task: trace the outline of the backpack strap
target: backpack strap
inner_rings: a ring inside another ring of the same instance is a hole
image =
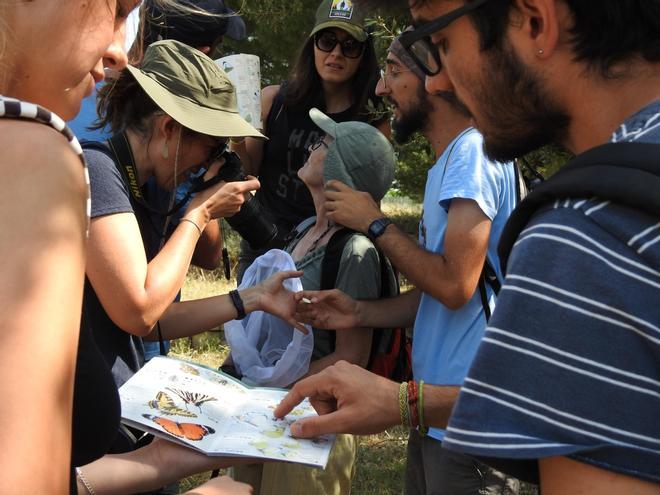
[[[334,233],[328,242],[322,263],[320,290],[330,290],[335,288],[341,260],[342,254],[347,243],[353,236],[360,233],[347,228],[342,228]],[[379,298],[386,298],[395,296],[397,290],[390,287],[391,280],[390,276],[391,274],[396,282],[396,277],[390,264],[385,255],[377,248],[380,264],[381,285]],[[378,331],[373,332],[369,362],[371,363],[375,355],[381,351],[381,342],[388,342],[392,337],[392,329],[387,330],[383,329]],[[399,347],[406,343],[401,341]]]
[[[342,254],[345,247],[350,238],[358,232],[346,228],[342,228],[334,233],[328,242],[322,262],[320,290],[329,290],[335,288],[341,260]]]
[[[498,295],[501,289],[501,284],[494,269],[486,257],[482,271],[479,279],[478,286],[481,301],[487,323],[490,320],[491,314],[486,287],[487,284],[491,286],[495,295]]]
[[[479,294],[487,323],[491,316],[491,311],[488,299],[486,285],[490,285],[496,296],[500,293],[501,285],[495,270],[488,260],[487,255],[479,278],[478,285]],[[515,160],[513,163],[516,199],[516,205],[519,205],[529,192],[518,164]]]
[[[642,211],[656,217],[660,215],[660,144],[624,142],[601,145],[582,154],[573,159],[552,177],[534,189],[529,194],[512,213],[502,233],[498,249],[502,269],[505,274],[510,252],[519,235],[537,210],[546,204],[559,199],[575,199],[596,197]]]

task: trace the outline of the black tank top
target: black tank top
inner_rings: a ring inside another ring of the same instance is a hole
[[[308,147],[316,141],[324,133],[311,119],[308,114],[309,108],[301,109],[291,109],[281,104],[283,91],[279,91],[273,102],[273,106],[267,121],[267,133],[269,139],[264,146],[264,156],[260,167],[259,178],[261,186],[256,195],[266,216],[278,226],[278,236],[273,247],[281,248],[288,233],[305,218],[315,215],[314,205],[309,191],[303,182],[298,178],[297,173],[304,163]],[[342,122],[357,118],[355,108],[351,107],[343,112],[327,115],[337,122]]]
[[[74,468],[91,462],[101,457],[107,452],[117,433],[120,421],[120,403],[119,396],[110,371],[99,350],[83,313],[82,317],[76,364],[72,424],[72,454],[70,476],[70,492],[75,495],[77,491]],[[81,148],[77,140],[61,118],[44,108],[0,95],[0,117],[29,120],[50,126],[64,135],[73,151],[78,155],[85,172],[85,176],[89,191],[89,179]],[[87,217],[89,220],[90,203],[88,193],[87,210]]]

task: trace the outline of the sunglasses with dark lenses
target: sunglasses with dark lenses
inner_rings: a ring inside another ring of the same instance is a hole
[[[314,39],[315,45],[319,50],[328,53],[333,51],[337,44],[340,44],[340,48],[342,53],[345,57],[354,59],[360,57],[364,48],[364,43],[356,40],[353,38],[348,38],[342,41],[340,41],[332,31],[322,31],[314,35]]]
[[[411,56],[422,71],[429,76],[433,76],[439,73],[442,68],[441,62],[438,50],[431,40],[431,35],[445,28],[459,18],[485,4],[489,0],[475,0],[460,7],[419,26],[412,31],[404,33],[399,39],[403,47]]]

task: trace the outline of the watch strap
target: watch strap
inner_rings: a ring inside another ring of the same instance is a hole
[[[374,241],[378,238],[383,235],[387,227],[393,223],[390,219],[386,217],[382,217],[373,221],[370,225],[366,234],[370,240]]]
[[[237,312],[236,320],[243,320],[246,316],[244,304],[238,290],[230,290],[229,293],[230,298]]]

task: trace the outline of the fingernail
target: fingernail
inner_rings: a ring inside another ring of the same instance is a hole
[[[290,428],[291,432],[292,435],[297,437],[301,435],[302,431],[302,429],[301,425],[297,422],[296,422],[292,424]]]

